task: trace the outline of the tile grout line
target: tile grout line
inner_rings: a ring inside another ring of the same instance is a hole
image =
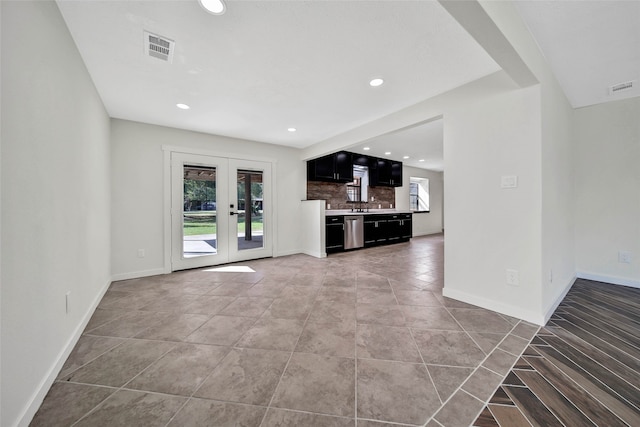
[[[595,401],[599,403],[606,408],[619,419],[626,423],[626,421],[617,414],[614,409],[605,404],[604,402],[594,395],[575,380],[568,375],[552,360],[544,356],[541,357],[552,365],[557,370],[565,377],[566,377],[574,384],[578,387],[583,390]],[[581,375],[588,379],[590,377],[599,382],[612,391],[617,395],[617,393],[609,386],[593,376],[590,372],[586,371],[583,367],[577,364],[574,360],[568,359],[570,360],[579,367],[583,369],[588,376]],[[631,404],[633,406],[635,406],[623,397],[618,395],[620,399],[615,399],[619,401],[621,399]],[[565,357],[568,357],[554,347],[555,346],[549,346],[558,352]],[[606,391],[605,393],[613,397],[615,397]]]
[[[629,342],[628,339],[618,337],[616,333],[609,332],[596,325],[589,319],[584,318],[577,315],[573,313],[568,313],[568,314],[578,318],[582,321],[588,324],[592,327],[599,330],[604,333],[611,336],[616,338],[630,346],[640,350],[640,347],[636,344]],[[599,320],[623,334],[632,335],[632,334],[618,328],[614,325],[609,324],[609,322],[604,321],[594,316],[584,313],[584,315],[594,319]],[[580,327],[568,319],[563,318],[562,320],[573,324],[577,327]]]
[[[358,427],[358,344],[358,331],[357,308],[358,274],[356,271],[355,292],[355,299],[353,303],[354,309],[354,327],[355,325],[354,334],[354,358],[355,362],[354,383],[354,426]]]
[[[567,345],[572,348],[586,358],[591,360],[594,363],[600,366],[604,370],[608,372],[613,376],[618,378],[638,390],[638,387],[630,383],[624,378],[617,373],[613,371],[598,360],[594,359],[592,356],[588,355],[561,336],[556,335],[556,337]],[[569,358],[568,356],[551,344],[550,346],[562,354],[566,357]],[[619,396],[623,399],[631,404],[631,405],[636,406],[633,402],[629,402],[628,400],[622,396]],[[580,340],[584,341],[581,338],[574,335],[567,331],[570,334]],[[608,356],[606,353],[594,347],[597,350],[601,352],[606,356]],[[607,387],[611,389],[615,392],[611,387],[603,382]],[[591,344],[585,341],[585,342],[586,344],[591,345]],[[628,367],[630,369],[635,371],[635,369]],[[627,366],[621,362],[620,362],[622,365]],[[561,330],[565,328],[560,327]]]
[[[594,424],[594,427],[598,425],[585,413],[580,408],[576,406],[574,402],[560,390],[540,372],[534,368],[532,372],[537,373],[543,380],[559,394],[567,400],[577,411],[581,413]],[[526,381],[515,373],[515,374],[525,385],[528,390],[535,396],[537,400],[549,410],[555,417],[559,419],[559,417],[554,410],[545,403],[531,387],[527,385]],[[559,421],[564,425],[560,419]]]
[[[414,336],[412,328],[406,323],[408,323],[403,311],[401,308],[401,315],[402,315],[407,329],[412,339],[413,344],[416,349],[429,378],[438,398],[440,402],[440,406],[436,412],[429,417],[426,421],[427,424],[440,409],[444,403],[436,386],[435,383],[422,354],[418,346]],[[392,291],[399,305],[395,291],[392,286]],[[435,299],[435,295],[430,291],[424,291],[431,293]]]
[[[295,343],[292,348],[291,352],[278,381],[272,395],[262,419],[259,425],[262,426],[271,408],[279,387],[286,372],[292,358],[295,352],[295,348],[296,348],[308,322],[318,297],[319,289],[315,292],[313,301],[311,304],[311,308],[308,313],[303,324],[299,335]],[[318,287],[321,288],[322,286]]]
[[[184,403],[170,418],[165,425],[165,427],[169,425],[174,420],[177,415],[194,397],[193,397],[206,381],[213,373],[217,367],[229,354],[233,350],[235,345],[244,335],[244,332],[234,343],[234,345],[229,346],[228,345],[228,350],[224,356],[211,368],[211,370],[195,388],[192,392],[186,399]],[[234,296],[234,300],[229,302],[225,307],[221,308],[216,314],[212,314],[209,319],[189,334],[187,337],[193,334],[212,319],[220,312],[230,305],[237,301],[238,294]],[[262,316],[257,318],[247,330],[248,331]],[[203,343],[190,343],[194,345],[208,345]],[[252,288],[256,284],[253,284],[250,288],[244,291],[245,292]],[[265,311],[269,309],[273,304],[273,300],[269,307]],[[207,344],[211,346],[216,344]],[[228,404],[232,402],[224,402]]]
[[[69,373],[70,374],[76,371],[94,361],[98,358],[130,341],[137,340],[167,342],[173,343],[175,345],[152,362],[145,368],[124,384],[118,388],[114,387],[115,391],[97,404],[89,411],[75,421],[71,425],[75,425],[95,411],[108,399],[118,392],[124,389],[126,385],[132,381],[151,366],[171,351],[177,347],[178,342],[175,342],[163,340],[149,340],[142,338],[136,338],[136,336],[151,328],[153,326],[149,326],[136,334],[132,337],[115,337],[95,335],[88,334],[87,336],[90,336],[106,338],[118,338],[123,339],[123,342],[115,346],[78,368]],[[115,321],[123,317],[126,313],[125,313],[95,328],[92,328],[91,331]],[[65,381],[68,383],[82,384],[87,385],[105,387],[109,387],[102,385],[72,382]],[[144,311],[138,308],[128,311]],[[202,323],[204,324],[215,315],[211,315],[211,317],[206,321]],[[135,390],[141,392],[150,392],[148,391]],[[156,313],[158,312],[150,311],[150,313]]]
[[[97,405],[95,406],[81,417],[75,421],[72,425],[73,426],[93,413],[107,400],[113,396],[120,391],[122,391],[125,387],[128,384],[135,378],[147,369],[151,365],[159,360],[176,347],[175,343],[171,348],[163,353],[155,359],[146,367],[132,378],[124,383],[122,386],[118,387],[116,391],[111,394]],[[129,338],[129,340],[133,340],[135,338]],[[145,393],[147,392],[141,391]]]
[[[515,329],[523,320],[520,320],[507,332],[503,338],[494,348],[474,369],[471,373],[456,389],[442,406],[438,412],[449,402],[458,391],[462,391],[481,401],[482,403],[482,400],[472,395],[462,388],[465,383],[479,370],[486,361],[499,347],[502,343]],[[537,334],[537,332],[529,339],[529,343],[522,349],[520,356],[516,356],[515,360],[507,370],[506,374],[502,375],[498,373],[495,373],[503,378],[498,385],[490,394],[484,402],[484,404],[480,410],[473,419],[474,422],[488,404],[489,401],[495,392],[502,384],[517,362],[526,348]],[[475,341],[452,314],[449,313],[459,325],[475,343]],[[495,372],[485,367],[483,367],[491,372]],[[431,418],[435,419],[436,414]],[[447,311],[449,311],[446,306]]]
[[[432,376],[429,370],[422,354],[418,346],[413,333],[412,328],[407,325],[407,320],[405,316],[404,311],[400,309],[401,314],[404,320],[405,327],[407,328],[412,339],[412,341],[420,357],[423,366],[426,371],[432,385],[440,402],[440,406],[434,413],[429,416],[425,422],[425,425],[432,420],[435,415],[442,407],[444,403],[436,386]],[[394,290],[392,286],[389,284],[397,304],[400,308],[400,305]],[[424,291],[428,292],[436,298],[432,291]]]

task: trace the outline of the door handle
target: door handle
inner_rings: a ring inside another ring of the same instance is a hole
[[[236,215],[238,213],[231,211],[229,212],[230,216]]]

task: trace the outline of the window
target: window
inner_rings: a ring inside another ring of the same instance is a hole
[[[409,189],[410,209],[415,212],[429,212],[429,180],[426,178],[410,177]]]

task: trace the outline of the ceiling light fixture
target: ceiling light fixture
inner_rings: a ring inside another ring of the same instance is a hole
[[[292,127],[291,127],[287,129],[289,133],[290,132],[296,132],[297,129]]]
[[[423,162],[426,160],[423,159],[419,159],[419,162]]]
[[[187,110],[191,108],[187,105],[182,103],[178,103],[177,105],[176,103],[176,107],[181,108],[179,109]]]
[[[215,15],[219,15],[223,14],[226,10],[225,3],[221,0],[199,0],[200,5],[208,12]]]
[[[369,151],[370,149],[370,147],[363,147],[364,152],[365,151]]]
[[[403,159],[408,159],[411,157],[407,156],[403,156]]]
[[[390,155],[392,153],[388,151],[383,154],[387,155]]]
[[[385,81],[381,78],[374,78],[369,82],[370,86],[375,87],[381,86],[384,82]]]

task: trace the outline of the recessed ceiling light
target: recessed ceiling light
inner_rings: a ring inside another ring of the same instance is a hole
[[[222,0],[199,0],[200,5],[208,12],[215,15],[219,15],[223,14],[226,10],[225,5]]]
[[[297,129],[292,127],[291,127],[287,129],[289,132],[296,132]]]
[[[387,155],[390,155],[392,153],[388,151],[383,154]]]
[[[384,82],[385,81],[381,78],[374,78],[369,82],[370,86],[375,87],[381,86]]]
[[[425,160],[424,159],[420,159],[419,162],[424,162]]]
[[[182,103],[178,103],[177,105],[176,103],[176,108],[177,107],[181,109],[186,110],[190,109],[190,106],[187,105]]]
[[[409,156],[403,156],[403,159],[409,159]]]
[[[363,150],[366,151],[370,150],[370,147],[363,147]]]

